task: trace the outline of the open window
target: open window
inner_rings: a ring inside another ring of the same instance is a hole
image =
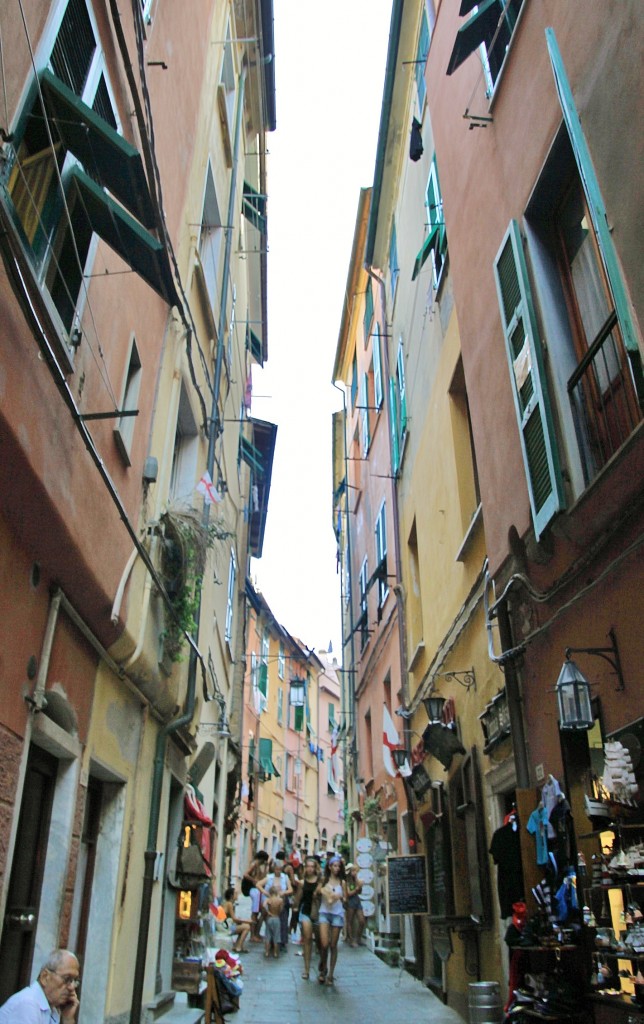
[[[191,504],[197,478],[198,431],[186,388],[182,382],[178,410],[170,485],[170,495],[173,502]]]
[[[461,0],[460,16],[471,15],[467,22],[459,28],[452,52],[448,63],[447,74],[452,74],[477,48],[481,47],[483,64],[489,95],[493,91],[505,59],[524,0],[484,0],[479,5],[473,0]]]
[[[435,155],[431,164],[426,192],[425,207],[427,234],[422,246],[416,257],[412,274],[412,281],[419,275],[427,259],[431,256],[432,264],[432,282],[434,290],[437,291],[442,277],[447,251],[447,239],[444,219],[442,195],[440,189]]]
[[[136,419],[137,405],[141,382],[142,372],[142,366],[135,338],[132,337],[126,377],[124,385],[121,406],[122,413],[117,426],[114,430],[114,440],[124,463],[129,466],[131,462],[130,455]]]
[[[148,230],[156,224],[154,205],[149,191],[140,154],[121,134],[96,26],[85,0],[68,0],[52,48],[30,89],[14,130],[2,183],[3,195],[39,282],[49,291],[64,328],[71,335],[77,313],[88,262],[93,257],[92,236],[99,235],[137,273],[171,305],[177,298],[166,249]]]

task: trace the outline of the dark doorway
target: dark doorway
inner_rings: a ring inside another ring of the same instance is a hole
[[[33,745],[29,751],[8,893],[7,908],[0,946],[0,1004],[21,988],[29,984],[33,957],[35,936],[39,910],[53,799],[58,766],[57,759]]]

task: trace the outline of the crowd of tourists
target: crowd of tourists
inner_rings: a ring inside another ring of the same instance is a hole
[[[283,852],[277,852],[272,860],[266,851],[258,851],[242,879],[240,892],[250,899],[250,920],[238,917],[235,890],[227,890],[224,906],[234,938],[233,951],[246,953],[248,943],[264,943],[264,957],[271,959],[288,952],[290,939],[300,945],[303,959],[302,980],[310,980],[314,948],[317,962],[317,979],[320,984],[333,985],[341,936],[347,946],[354,948],[361,945],[365,924],[360,897],[362,887],[357,868],[336,853],[300,855],[294,851],[289,857]]]

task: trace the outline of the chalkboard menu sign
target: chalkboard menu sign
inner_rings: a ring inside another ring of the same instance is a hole
[[[429,910],[426,865],[424,856],[420,855],[404,855],[387,857],[387,911],[388,915],[397,914],[427,914]]]

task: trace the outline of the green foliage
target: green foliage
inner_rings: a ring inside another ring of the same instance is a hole
[[[166,609],[166,627],[162,634],[165,655],[172,662],[181,662],[187,634],[193,635],[196,631],[200,605],[203,577],[208,551],[214,547],[216,541],[232,536],[220,523],[205,523],[194,508],[169,510],[162,516],[163,538],[161,571],[172,606],[171,611]]]

